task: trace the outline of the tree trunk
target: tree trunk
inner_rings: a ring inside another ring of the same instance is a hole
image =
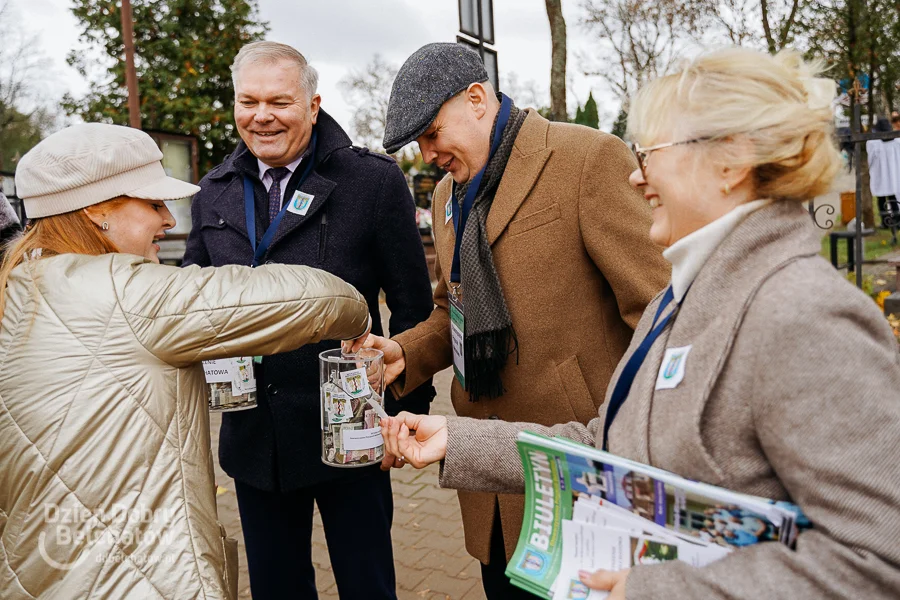
[[[875,118],[874,109],[876,73],[877,68],[876,59],[875,39],[872,26],[873,16],[869,10],[866,0],[861,0],[861,6],[868,39],[866,51],[869,62],[867,105],[868,131],[872,131]],[[874,228],[876,224],[873,206],[873,198],[871,192],[867,149],[865,143],[861,143],[861,158],[859,168],[863,186],[862,194],[863,210],[863,221],[866,226]]]
[[[761,9],[762,23],[769,53],[774,55],[777,51],[775,41],[769,21],[768,8],[768,4],[767,0],[761,0],[760,5]]]
[[[859,171],[857,176],[861,178],[862,182],[862,216],[865,227],[869,228],[873,228],[877,225],[874,210],[873,197],[871,191],[867,149],[864,142],[860,149],[860,163],[856,166]]]
[[[568,121],[566,101],[566,27],[561,5],[561,0],[545,0],[546,8],[550,25],[552,45],[550,88],[551,107],[550,114],[551,120],[558,121]]]

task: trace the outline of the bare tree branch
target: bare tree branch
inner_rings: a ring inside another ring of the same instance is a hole
[[[600,69],[582,56],[582,67],[586,74],[602,77],[624,104],[644,82],[669,71],[680,58],[681,52],[689,37],[688,32],[702,25],[699,13],[703,5],[702,1],[684,3],[675,0],[585,0],[581,7],[586,11],[581,23],[587,30],[595,33],[598,39],[597,58],[608,61]]]
[[[38,46],[38,35],[29,35],[15,25],[18,21],[11,0],[0,0],[0,40],[4,40],[0,46],[0,131],[16,123],[20,123],[29,120],[35,108],[28,109],[27,105],[33,100],[33,83],[40,78],[39,72],[46,64],[46,59],[34,49]]]
[[[762,23],[764,30],[769,52],[774,55],[776,51],[775,41],[773,37],[769,21],[769,9],[767,0],[760,0],[762,16]]]
[[[784,48],[788,43],[791,30],[795,22],[800,4],[800,0],[793,0],[790,13],[786,20],[785,20],[781,29],[780,40],[780,48]]]
[[[371,62],[362,69],[353,71],[339,81],[338,85],[346,102],[354,108],[351,126],[355,134],[357,143],[379,151],[383,150],[382,146],[387,110],[392,83],[398,71],[398,67],[383,60],[379,54],[375,54]]]

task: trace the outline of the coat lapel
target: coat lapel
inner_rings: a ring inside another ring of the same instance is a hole
[[[487,232],[489,244],[494,244],[506,228],[534,186],[552,152],[547,146],[546,141],[549,122],[534,111],[528,109],[526,118],[516,138],[513,149],[490,209],[487,220]]]
[[[652,346],[636,376],[628,397],[616,417],[610,430],[610,450],[617,455],[649,464],[649,434],[651,403],[641,400],[652,397],[656,369],[661,361],[667,333],[663,332],[659,340]],[[656,314],[664,292],[660,292],[648,305],[636,329],[630,344],[615,370],[608,387],[603,407],[600,412],[601,422],[605,422],[606,413],[615,385],[628,361],[650,332],[653,318]],[[602,427],[598,432],[597,445],[602,445]],[[673,310],[668,307],[661,317]],[[652,371],[654,378],[646,376]]]
[[[432,214],[439,217],[433,219],[432,229],[435,248],[442,270],[442,276],[449,282],[455,246],[455,231],[452,219],[446,220],[446,211],[448,203],[452,202],[452,180],[448,174],[437,186],[433,195]]]
[[[247,231],[243,197],[243,179],[240,177],[234,177],[222,190],[218,197],[212,203],[213,210],[215,214],[214,221],[222,220],[229,226],[247,236]],[[235,198],[241,199],[238,202],[234,201]]]
[[[320,175],[314,170],[298,190],[314,196],[313,202],[305,215],[300,215],[287,210],[273,239],[272,248],[294,230],[312,218],[322,207],[333,190],[336,186],[335,182]],[[286,193],[284,202],[291,202],[293,193],[289,197]]]

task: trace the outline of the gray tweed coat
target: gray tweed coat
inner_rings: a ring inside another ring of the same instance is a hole
[[[698,275],[674,321],[653,345],[609,433],[610,451],[689,477],[742,492],[798,503],[815,526],[799,536],[795,551],[774,542],[738,550],[725,559],[701,569],[679,562],[634,568],[625,591],[628,599],[769,598],[900,598],[900,352],[887,324],[874,303],[817,256],[820,242],[806,212],[796,204],[775,203],[752,214],[721,244]],[[456,418],[450,419],[448,451],[441,472],[441,486],[509,493],[523,491],[523,474],[514,443],[517,432],[526,429],[602,446],[603,409],[589,424],[571,423],[550,427]],[[654,390],[665,348],[691,346],[682,383],[674,389]],[[659,297],[647,307],[632,342],[613,377],[614,383],[627,359],[646,335],[659,302]]]

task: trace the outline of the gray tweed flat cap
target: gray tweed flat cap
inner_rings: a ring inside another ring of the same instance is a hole
[[[409,57],[400,69],[393,84],[387,112],[383,146],[388,153],[393,153],[414,140],[427,130],[445,102],[474,83],[488,81],[488,76],[479,54],[457,43],[433,43],[424,46]]]

